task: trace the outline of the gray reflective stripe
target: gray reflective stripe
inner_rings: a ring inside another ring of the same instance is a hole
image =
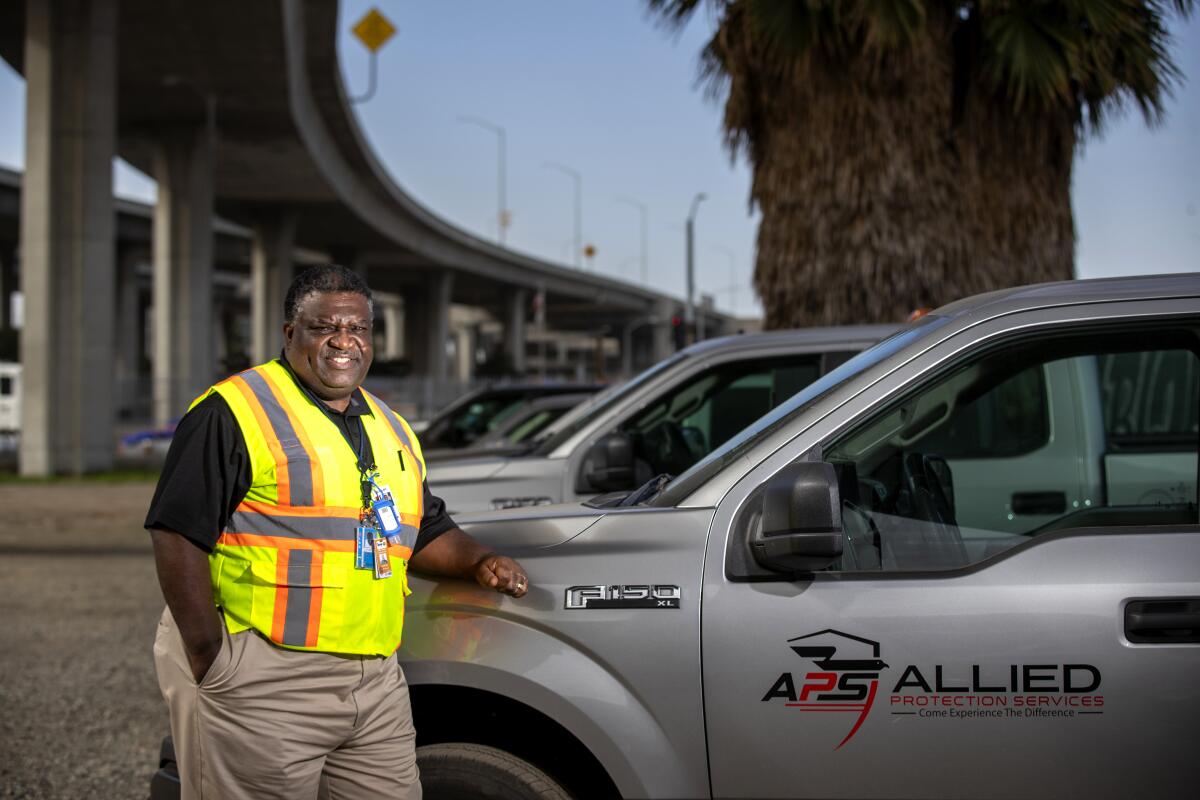
[[[402,524],[400,532],[400,546],[406,547],[411,550],[414,546],[420,530],[416,527]]]
[[[275,437],[282,447],[287,463],[290,490],[289,503],[295,506],[313,506],[312,465],[285,411],[279,404],[263,376],[253,369],[241,374],[264,410],[273,430]]]
[[[358,520],[350,518],[286,516],[271,516],[254,512],[235,511],[231,516],[225,532],[234,533],[247,533],[278,537],[332,540],[354,540]]]
[[[306,645],[309,612],[312,599],[311,574],[313,550],[291,550],[289,554],[287,573],[288,590],[282,644],[296,646]]]
[[[399,419],[389,407],[372,394],[370,397],[378,408],[382,411],[383,415],[400,441],[413,453],[415,458],[415,450],[411,441],[403,425]],[[418,459],[418,463],[422,478],[425,476],[424,469]]]

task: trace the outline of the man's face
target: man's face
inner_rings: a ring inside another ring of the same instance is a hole
[[[365,377],[372,360],[372,321],[370,305],[363,295],[349,292],[312,292],[300,300],[294,322],[284,325],[285,353],[288,361],[301,381],[333,408],[344,411],[351,395]]]

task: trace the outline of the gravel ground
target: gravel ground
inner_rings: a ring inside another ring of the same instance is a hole
[[[145,798],[168,722],[155,679],[151,650],[156,622],[162,607],[148,537],[140,526],[153,491],[153,484],[60,483],[49,485],[0,484],[0,798]]]

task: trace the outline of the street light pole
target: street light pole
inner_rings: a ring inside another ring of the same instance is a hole
[[[573,237],[574,243],[574,266],[581,267],[582,247],[581,223],[582,215],[581,187],[582,181],[580,173],[570,167],[554,162],[545,162],[542,167],[562,172],[572,178],[574,182],[574,233]]]
[[[497,136],[497,181],[498,203],[497,219],[498,225],[498,241],[501,245],[505,245],[506,239],[506,232],[509,222],[509,213],[507,209],[506,194],[507,149],[506,144],[506,130],[502,127],[478,116],[465,116],[457,118],[460,123],[476,125],[492,132]]]
[[[639,208],[641,220],[640,243],[641,248],[640,255],[640,278],[643,285],[648,284],[648,209],[644,204],[635,199],[625,196],[618,196],[616,201]]]
[[[700,203],[706,199],[706,194],[702,192],[694,196],[686,222],[686,286],[687,294],[685,312],[685,330],[690,341],[694,335],[696,317],[694,297],[694,220]]]

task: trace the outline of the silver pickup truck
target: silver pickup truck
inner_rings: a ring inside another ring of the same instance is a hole
[[[412,690],[426,795],[564,798],[927,798],[1196,797],[1200,746],[1200,527],[1196,513],[1200,383],[1200,275],[1184,275],[1040,285],[989,294],[944,307],[825,375],[652,492],[615,492],[581,503],[462,515],[458,521],[475,536],[521,558],[534,588],[519,602],[457,582],[413,579],[402,657]],[[614,447],[611,469],[630,469],[633,459]]]
[[[624,384],[607,390],[558,420],[522,453],[429,461],[429,483],[453,513],[548,504],[589,497],[602,492],[634,489],[656,475],[681,473],[758,418],[846,360],[895,331],[895,326],[878,325],[810,329],[728,337],[699,343],[672,356]]]

